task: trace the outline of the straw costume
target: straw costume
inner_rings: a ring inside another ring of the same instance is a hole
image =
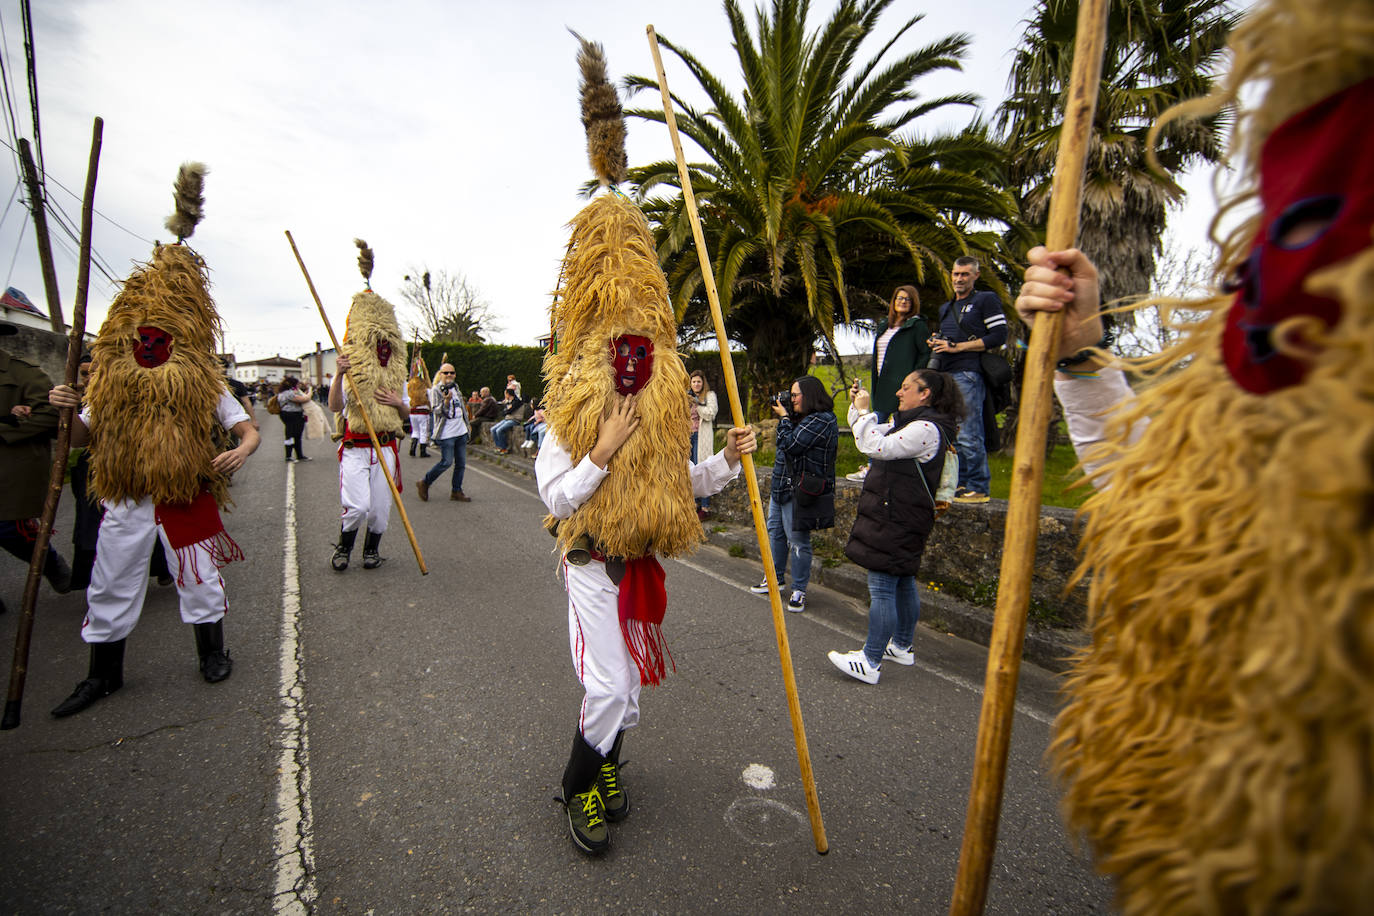
[[[1263,207],[1221,245],[1222,292],[1204,302],[1164,303],[1204,314],[1175,347],[1138,367],[1158,377],[1133,400],[1116,368],[1055,381],[1078,445],[1103,440],[1086,454],[1103,488],[1088,501],[1081,576],[1091,575],[1092,645],[1075,661],[1052,748],[1068,818],[1117,885],[1117,905],[1130,914],[1250,913],[1325,914],[1366,912],[1374,898],[1374,427],[1374,135],[1374,5],[1367,0],[1272,0],[1254,8],[1232,36],[1234,63],[1219,102],[1235,102],[1243,86],[1266,85],[1257,107],[1239,113],[1235,143],[1250,191]],[[1216,110],[1214,100],[1183,106],[1182,115]],[[1123,402],[1104,425],[1102,409]]]
[[[562,568],[569,598],[569,633],[574,664],[585,691],[573,747],[561,784],[573,841],[586,852],[601,852],[610,842],[605,820],[619,820],[628,814],[628,798],[619,782],[618,767],[624,732],[638,722],[641,685],[659,683],[671,661],[661,629],[666,603],[662,569],[654,554],[676,556],[692,549],[703,537],[693,498],[717,492],[739,472],[721,453],[695,467],[689,464],[688,377],[676,349],[676,327],[647,219],[637,207],[610,186],[625,178],[624,125],[619,100],[608,79],[600,46],[581,41],[583,115],[593,165],[605,191],[575,217],[551,320],[555,343],[544,364],[548,434],[535,466],[538,483],[565,558]],[[606,423],[620,411],[634,414],[637,425],[602,468],[592,458]]]
[[[415,457],[418,443],[420,458],[428,458],[427,448],[431,437],[431,410],[428,398],[429,384],[428,375],[423,358],[417,353],[407,385],[407,394],[410,405],[409,416],[411,431],[410,456]]]
[[[78,712],[121,686],[125,641],[140,617],[147,586],[147,569],[154,542],[160,539],[172,564],[183,621],[193,624],[202,675],[210,683],[228,678],[233,667],[224,643],[222,621],[228,606],[219,567],[244,555],[224,529],[219,510],[228,504],[227,476],[218,464],[225,429],[240,437],[234,467],[255,450],[260,439],[241,403],[228,391],[213,349],[221,324],[212,300],[204,261],[185,242],[202,216],[204,165],[183,164],[175,185],[176,212],[165,225],[178,236],[177,244],[155,246],[151,262],[137,266],[112,304],[92,348],[95,365],[80,420],[90,435],[90,490],[105,506],[81,636],[91,647],[90,675],[53,713],[58,717]]]
[[[340,413],[339,479],[342,514],[340,539],[331,558],[331,567],[340,573],[347,568],[358,530],[366,524],[362,566],[370,570],[380,565],[379,544],[389,522],[391,495],[381,464],[369,437],[364,411],[378,437],[398,492],[401,488],[398,442],[404,434],[403,419],[409,404],[406,394],[406,371],[403,359],[404,345],[392,305],[370,288],[375,254],[361,239],[354,241],[360,252],[358,263],[368,288],[353,296],[341,349],[349,364],[347,375],[341,370],[335,377],[330,394],[330,407]]]

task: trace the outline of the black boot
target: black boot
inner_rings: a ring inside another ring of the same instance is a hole
[[[625,733],[622,729],[617,735],[615,742],[600,767],[597,782],[598,789],[602,797],[606,818],[612,822],[622,821],[628,816],[630,805],[627,794],[619,780],[619,766],[621,749]]]
[[[228,678],[232,670],[232,663],[229,653],[224,647],[222,620],[211,623],[199,623],[194,625],[195,636],[200,670],[206,682],[215,683]]]
[[[408,454],[412,457],[415,457],[417,448],[418,440],[412,437]]]
[[[59,594],[65,594],[71,591],[72,571],[64,559],[53,549],[49,547],[43,570],[43,574],[55,592]]]
[[[423,460],[423,458],[428,458],[429,454],[426,445],[422,443],[420,446],[420,456]]]
[[[50,713],[59,718],[72,715],[85,709],[97,701],[122,687],[122,669],[125,645],[125,640],[121,639],[113,642],[90,644],[90,659],[87,679],[79,683],[72,694]]]
[[[606,759],[577,732],[562,780],[563,801],[565,805],[571,839],[578,848],[589,854],[599,854],[609,847],[609,834],[603,803],[598,786],[602,766]]]
[[[340,538],[331,559],[331,566],[336,571],[342,572],[348,568],[350,556],[357,536],[357,529],[347,531],[341,530]]]
[[[79,548],[74,548],[72,564],[72,571],[70,583],[72,590],[85,590],[90,586],[91,574],[96,557],[96,551]]]
[[[379,555],[378,548],[382,534],[370,531],[365,536],[363,551],[363,569],[374,569],[380,566],[383,561]]]

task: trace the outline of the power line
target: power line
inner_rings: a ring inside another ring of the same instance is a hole
[[[36,47],[33,34],[31,5],[30,0],[21,0],[21,15],[23,23],[27,67],[26,72],[31,106],[37,162],[40,178],[40,188],[45,172],[39,110],[39,98],[36,71]]]
[[[16,119],[13,107],[9,71],[8,40],[4,25],[3,17],[0,17],[0,85],[3,89],[6,131],[10,141],[9,146],[13,156],[16,173],[21,173],[16,150],[18,132]]]
[[[12,192],[11,197],[4,211],[3,215],[0,215],[0,229],[2,229],[11,207],[18,196],[18,193],[21,182],[16,180],[15,188]]]
[[[6,284],[7,289],[10,285],[14,268],[22,242],[24,236],[24,232],[28,224],[28,213],[26,209],[24,220],[22,222],[15,249],[7,275]]]
[[[131,236],[149,245],[153,245],[154,241],[143,237],[112,219],[98,210],[93,208],[93,212],[107,222]],[[75,200],[81,201],[82,199],[58,180],[54,177],[48,175],[47,178]]]

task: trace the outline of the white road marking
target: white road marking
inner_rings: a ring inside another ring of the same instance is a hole
[[[982,697],[984,689],[982,684],[934,666],[918,658],[914,667]],[[752,600],[757,598],[748,585],[739,583],[705,567],[683,558],[674,558],[675,562],[721,583],[750,595]],[[815,624],[852,639],[862,640],[867,636],[856,628],[843,626],[814,615],[795,615],[800,621]],[[1015,710],[1042,724],[1051,725],[1054,716],[1022,702],[1016,702]]]
[[[284,546],[283,597],[279,662],[279,693],[280,699],[277,807],[274,834],[275,869],[274,912],[294,916],[308,914],[318,893],[315,883],[308,747],[303,688],[299,663],[300,609],[299,568],[297,557],[294,464],[287,467]]]
[[[981,697],[984,691],[983,684],[933,666],[917,658],[915,667]],[[673,561],[725,585],[754,596],[749,585],[739,583],[716,572],[684,558],[674,558]],[[863,639],[865,635],[854,628],[845,627],[812,615],[806,615],[801,620],[819,625],[850,638]],[[1053,715],[1021,702],[1016,702],[1015,708],[1019,713],[1048,726],[1053,723]],[[538,493],[516,485],[492,473],[479,470],[479,475],[538,500]]]

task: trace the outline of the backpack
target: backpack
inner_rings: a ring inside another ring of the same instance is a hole
[[[281,404],[278,398],[274,395],[268,398],[267,409],[270,414],[277,415],[281,414]]]

